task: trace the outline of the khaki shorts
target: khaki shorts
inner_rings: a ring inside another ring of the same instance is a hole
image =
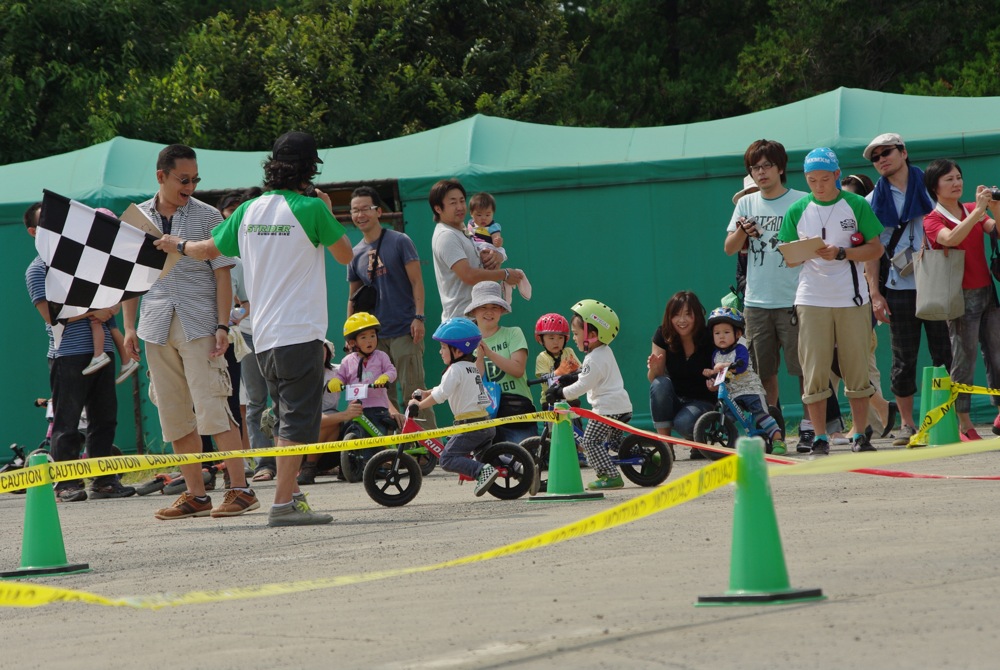
[[[773,309],[752,307],[747,307],[744,312],[747,327],[745,332],[753,365],[762,380],[770,379],[779,373],[780,351],[784,349],[785,363],[788,374],[794,377],[802,377],[798,351],[799,329],[797,321],[793,321],[794,308],[777,308]]]
[[[201,435],[216,435],[227,431],[235,422],[230,412],[227,401],[233,390],[225,357],[210,358],[209,354],[215,346],[215,337],[196,338],[188,343],[176,311],[172,318],[167,344],[161,345],[146,343],[146,355],[150,376],[149,394],[151,400],[158,410],[163,442],[172,442],[195,431]]]
[[[799,325],[799,356],[803,370],[803,403],[810,404],[824,400],[831,395],[830,382],[834,349],[836,345],[839,365],[845,385],[845,394],[848,398],[869,397],[875,392],[869,374],[869,359],[871,347],[871,305],[866,303],[860,306],[833,308],[798,305]]]

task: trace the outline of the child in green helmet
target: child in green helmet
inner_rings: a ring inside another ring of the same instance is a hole
[[[546,402],[553,403],[561,399],[573,400],[585,394],[594,411],[606,417],[627,423],[631,418],[632,406],[614,355],[609,346],[618,333],[620,325],[618,317],[610,307],[594,300],[587,299],[579,302],[572,308],[573,316],[570,326],[574,342],[586,354],[578,375],[563,375],[558,383],[546,391]],[[621,430],[592,419],[587,425],[581,440],[589,463],[597,474],[597,479],[587,485],[589,489],[613,489],[624,488],[623,477],[610,459],[605,444],[620,439]]]

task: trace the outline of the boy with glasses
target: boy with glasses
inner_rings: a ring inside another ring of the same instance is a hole
[[[745,299],[746,336],[754,369],[758,372],[765,390],[767,405],[778,405],[778,371],[783,348],[787,373],[799,379],[800,388],[802,375],[798,354],[798,326],[793,306],[799,275],[798,268],[789,268],[777,248],[777,235],[789,206],[808,194],[786,187],[787,154],[783,145],[775,141],[763,139],[751,143],[744,154],[744,168],[760,191],[745,195],[738,200],[727,229],[724,250],[729,255],[736,254],[749,242]],[[808,452],[812,445],[813,426],[805,419],[800,426],[799,450]]]

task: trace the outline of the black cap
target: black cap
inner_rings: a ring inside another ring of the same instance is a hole
[[[318,156],[317,144],[313,136],[307,132],[291,131],[279,137],[272,148],[272,158],[276,160],[294,163],[307,160],[313,160],[318,163],[322,163]]]

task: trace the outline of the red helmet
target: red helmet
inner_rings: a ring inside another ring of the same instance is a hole
[[[557,334],[562,335],[568,339],[570,330],[569,323],[566,318],[559,314],[555,313],[549,313],[540,317],[536,323],[535,330],[536,341],[542,345],[542,340],[541,336],[544,334]]]

